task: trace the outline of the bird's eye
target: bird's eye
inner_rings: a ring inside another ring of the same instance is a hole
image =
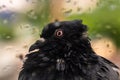
[[[63,35],[63,31],[60,29],[59,29],[55,31],[55,36],[58,37],[62,37]]]

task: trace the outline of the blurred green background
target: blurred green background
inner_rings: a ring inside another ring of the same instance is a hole
[[[95,4],[97,5],[95,9],[94,10],[88,9],[90,10],[86,13],[78,14],[74,15],[74,14],[68,17],[68,19],[82,19],[84,23],[88,25],[89,27],[89,33],[92,38],[107,37],[111,38],[118,48],[119,46],[120,48],[120,36],[119,38],[120,32],[120,1],[118,0],[100,0]]]
[[[17,38],[18,36],[15,30],[17,26],[18,27],[22,27],[23,29],[27,27],[27,28],[32,27],[33,31],[33,35],[34,33],[38,33],[36,36],[40,33],[42,28],[49,22],[53,21],[56,19],[58,19],[59,21],[59,17],[54,16],[54,15],[61,16],[60,20],[65,20],[82,19],[83,21],[83,23],[89,26],[89,34],[91,38],[106,37],[107,37],[111,38],[118,48],[119,46],[120,48],[120,36],[119,38],[120,32],[120,1],[118,0],[87,0],[89,3],[90,1],[94,3],[94,8],[91,6],[87,6],[89,4],[84,4],[84,6],[80,6],[77,3],[81,2],[82,0],[60,0],[62,1],[54,0],[25,0],[26,2],[32,6],[34,6],[29,9],[24,11],[24,7],[23,5],[23,9],[21,12],[16,10],[17,11],[15,11],[11,9],[3,9],[8,7],[7,6],[7,5],[1,5],[0,8],[0,41],[9,41]],[[62,5],[60,6],[53,2],[61,2]],[[86,5],[88,8],[86,11],[83,11],[83,10]],[[74,6],[71,10],[67,8],[73,5]],[[58,8],[59,7],[62,9],[57,10],[56,11],[54,7]],[[12,5],[14,1],[10,0],[11,6]],[[36,31],[36,27],[37,27],[39,31],[38,32],[34,32]],[[60,13],[57,15],[58,11]],[[66,5],[68,5],[68,7],[65,6]],[[76,8],[75,6],[76,4],[77,6]],[[76,1],[76,3],[74,2]],[[62,11],[59,11],[60,10]],[[59,15],[60,14],[62,15]]]

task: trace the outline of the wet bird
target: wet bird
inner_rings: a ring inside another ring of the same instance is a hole
[[[19,76],[18,80],[119,80],[119,74],[118,72],[119,68],[113,63],[106,59],[102,57],[97,55],[94,51],[91,46],[89,37],[87,35],[87,26],[83,24],[82,25],[82,20],[75,20],[71,21],[57,21],[49,24],[45,26],[40,36],[40,40],[38,40],[32,45],[31,46],[29,50],[29,54],[26,55],[26,59],[23,65],[23,67],[19,75]]]

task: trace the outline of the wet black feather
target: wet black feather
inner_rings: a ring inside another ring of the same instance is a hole
[[[34,43],[29,49],[30,53],[26,55],[26,61],[25,61],[21,72],[20,72],[18,80],[119,80],[119,76],[117,72],[113,68],[119,69],[118,68],[115,64],[114,64],[108,60],[95,54],[91,46],[89,38],[86,36],[84,36],[84,34],[87,30],[87,26],[83,24],[81,20],[72,20],[74,21],[70,21],[56,22],[48,24],[43,30],[41,36],[41,38],[43,38],[46,40],[43,42],[39,40]],[[63,34],[61,37],[55,35],[57,30],[61,30]],[[35,51],[34,52],[35,49],[39,49]]]

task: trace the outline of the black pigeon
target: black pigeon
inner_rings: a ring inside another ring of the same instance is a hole
[[[63,21],[61,22],[57,21],[53,23],[48,24],[43,30],[41,35],[41,39],[37,41],[31,46],[29,50],[29,54],[26,55],[26,60],[24,63],[22,71],[20,72],[18,80],[119,80],[119,75],[118,71],[119,69],[116,65],[104,58],[100,56],[96,55],[96,54],[93,50],[90,43],[90,39],[88,38],[86,34],[87,30],[87,26],[83,24],[81,20],[74,20],[72,21]]]

